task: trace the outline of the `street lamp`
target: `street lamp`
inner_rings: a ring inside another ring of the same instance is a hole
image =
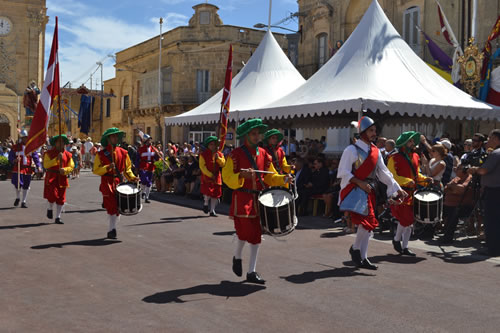
[[[291,29],[279,26],[272,25],[268,26],[271,28],[276,28],[281,29],[292,32],[293,33],[300,33],[300,31],[296,31]],[[257,23],[252,27],[260,29],[268,27],[267,25],[266,25],[262,23]]]

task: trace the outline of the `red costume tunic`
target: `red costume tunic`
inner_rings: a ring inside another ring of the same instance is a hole
[[[225,163],[224,155],[218,151],[214,153],[209,149],[205,149],[199,158],[199,166],[202,174],[201,179],[201,185],[200,192],[204,195],[208,196],[212,198],[218,198],[222,196],[222,181],[221,168],[224,167]]]
[[[266,150],[270,155],[271,156],[274,167],[278,172],[282,174],[285,173],[289,173],[291,170],[291,166],[287,164],[286,156],[284,150],[280,147],[274,147],[270,145],[266,146]]]
[[[21,143],[18,143],[13,146],[10,153],[14,158],[19,155],[21,157],[20,170],[20,174],[32,175],[33,173],[32,165],[34,161],[31,154],[26,155],[24,154],[24,150],[25,146]],[[18,163],[13,160],[12,163],[13,163],[13,167],[12,172],[17,174],[18,170]],[[32,154],[38,154],[36,152]],[[35,162],[38,163],[38,161]]]
[[[408,193],[408,197],[399,205],[392,205],[391,208],[392,215],[397,219],[402,226],[406,227],[412,225],[414,221],[413,202],[413,194],[417,184],[421,184],[425,181],[426,177],[420,173],[419,164],[419,158],[418,154],[411,152],[406,157],[402,151],[391,155],[390,154],[388,161],[388,168],[392,173],[398,184]],[[413,180],[414,184],[410,185]]]
[[[109,215],[119,215],[117,204],[116,191],[116,187],[121,182],[116,170],[109,169],[110,164],[114,161],[119,174],[124,174],[129,181],[135,181],[136,177],[131,170],[131,162],[129,157],[127,151],[119,147],[114,147],[114,158],[111,157],[112,148],[110,144],[108,146],[97,153],[94,163],[93,173],[101,176],[100,190],[103,196],[104,205]]]
[[[154,162],[159,159],[159,155],[156,149],[151,145],[147,146],[148,145],[143,145],[138,149],[137,153],[137,157],[139,160],[139,165],[137,165],[140,170],[146,170],[144,171],[154,172],[155,168]]]
[[[255,179],[247,179],[238,177],[242,169],[254,168],[241,146],[233,150],[223,169],[223,181],[233,190],[232,199],[229,216],[234,220],[234,225],[239,239],[254,244],[259,244],[261,241],[261,228],[258,205],[258,193],[264,189],[261,183],[258,179],[260,177],[265,184],[269,186],[283,186],[285,176],[277,174],[272,164],[272,157],[262,148],[257,147],[259,154],[256,154],[256,149],[245,145],[254,160],[255,160],[258,170],[271,171],[273,174],[265,174],[257,173]]]
[[[61,175],[59,169],[60,169],[58,156],[60,151],[54,148],[45,153],[44,156],[43,165],[46,170],[46,174],[44,184],[44,198],[48,200],[48,202],[53,203],[55,202],[58,205],[63,205],[66,200],[66,190],[69,186],[69,184],[67,176],[73,171],[74,165],[71,153],[64,151],[62,158],[62,167],[64,170],[64,175]]]

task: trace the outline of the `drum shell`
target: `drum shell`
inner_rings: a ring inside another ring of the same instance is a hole
[[[437,223],[442,221],[443,207],[443,196],[441,192],[434,190],[425,189],[423,190],[419,190],[414,193],[413,202],[414,217],[417,222],[424,224],[432,224]],[[430,193],[428,192],[437,194],[439,197],[439,199],[431,201],[423,201],[418,198],[418,194],[425,193]]]
[[[142,191],[140,188],[137,193],[127,194],[120,192],[119,191],[120,186],[126,185],[137,186],[134,184],[126,183],[122,183],[117,186],[116,197],[117,195],[117,204],[120,214],[129,216],[138,214],[142,209],[142,203],[141,199]]]
[[[284,205],[278,207],[266,206],[259,201],[259,209],[261,225],[263,232],[274,236],[283,236],[292,232],[295,228],[297,224],[297,218],[295,212],[295,200],[293,195],[287,188],[277,187],[272,187],[260,192],[259,198],[267,192],[278,190],[288,194],[290,198],[290,202]]]

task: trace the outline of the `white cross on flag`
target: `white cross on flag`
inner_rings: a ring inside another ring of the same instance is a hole
[[[29,132],[28,139],[25,149],[25,154],[28,155],[36,150],[46,142],[48,122],[50,118],[50,110],[55,98],[60,95],[60,86],[58,54],[58,17],[56,16],[55,26],[52,45],[47,70],[40,97],[40,101],[35,112]]]

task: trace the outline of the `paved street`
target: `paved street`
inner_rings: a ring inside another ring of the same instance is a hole
[[[395,254],[387,238],[371,242],[369,252],[373,262],[380,266],[377,272],[354,269],[347,252],[354,236],[341,234],[340,230],[328,228],[328,222],[319,218],[309,219],[282,242],[266,236],[260,251],[257,269],[268,282],[265,287],[244,283],[231,272],[231,260],[233,253],[233,227],[227,216],[207,217],[199,210],[154,201],[137,216],[123,217],[118,227],[118,241],[103,240],[108,226],[98,190],[99,178],[83,171],[81,178],[71,182],[63,225],[49,224],[45,216],[46,205],[42,198],[43,181],[34,181],[28,200],[29,209],[13,208],[14,192],[11,182],[0,182],[0,297],[0,332],[273,332],[351,332],[396,331],[445,332],[498,331],[500,320],[498,313],[500,289],[500,260],[471,254],[467,239],[455,248],[443,248],[421,242],[412,242],[417,258],[400,257]],[[245,248],[243,262],[246,269],[249,250]]]

